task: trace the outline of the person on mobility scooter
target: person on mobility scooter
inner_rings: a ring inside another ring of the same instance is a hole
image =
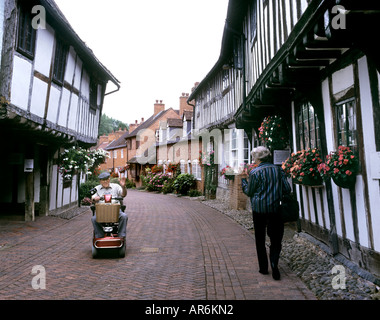
[[[117,249],[120,257],[125,257],[126,237],[126,231],[128,219],[128,215],[124,213],[125,207],[123,204],[123,198],[127,195],[126,182],[126,178],[120,178],[119,184],[110,183],[110,173],[104,172],[99,175],[100,185],[91,190],[92,195],[92,199],[95,204],[91,208],[93,213],[92,222],[94,229],[94,233],[92,245],[92,254],[94,258],[98,256],[99,250],[108,249]]]

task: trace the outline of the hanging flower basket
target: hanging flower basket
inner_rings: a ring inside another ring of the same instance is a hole
[[[358,166],[359,162],[353,151],[349,147],[339,146],[338,151],[332,152],[326,157],[326,162],[322,163],[318,166],[318,170],[323,178],[323,179],[327,179],[332,178],[335,184],[342,188],[353,188],[356,182],[356,175],[358,171]]]
[[[289,140],[289,133],[285,123],[280,116],[270,116],[265,118],[262,123],[259,129],[259,137],[263,144],[272,151],[275,150],[281,150],[285,149],[288,144]]]
[[[316,148],[312,148],[306,150],[298,151],[297,153],[293,153],[282,165],[283,170],[287,176],[292,178],[294,183],[299,184],[310,186],[323,186],[323,180],[318,170],[318,166],[322,163],[322,159],[320,157],[320,151]]]
[[[310,176],[307,176],[303,177],[293,178],[293,183],[308,186],[322,186],[323,184],[323,180],[320,176],[308,177]]]
[[[350,175],[352,176],[340,177],[334,177],[332,178],[335,184],[340,187],[343,188],[350,189],[354,187],[356,182],[356,175]]]

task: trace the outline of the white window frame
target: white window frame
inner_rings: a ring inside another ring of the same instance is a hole
[[[199,160],[193,160],[192,165],[192,173],[194,177],[198,180],[201,180],[201,167],[199,163]]]

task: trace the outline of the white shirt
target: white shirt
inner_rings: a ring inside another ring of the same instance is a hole
[[[113,198],[120,197],[120,198],[124,197],[122,195],[123,191],[121,186],[119,184],[111,183],[110,184],[108,188],[104,188],[102,185],[98,185],[96,188],[97,192],[93,197],[97,196],[102,197],[107,194],[111,194]]]

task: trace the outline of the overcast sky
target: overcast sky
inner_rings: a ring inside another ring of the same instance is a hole
[[[153,114],[153,106],[156,100],[163,100],[167,108],[179,109],[179,98],[183,92],[190,93],[195,82],[200,82],[216,63],[219,57],[224,26],[227,13],[228,0],[83,0],[55,0],[58,5],[78,35],[93,51],[97,57],[121,83],[121,90],[105,98],[103,113],[128,124],[148,118]],[[114,86],[110,84],[106,92],[114,90]]]

